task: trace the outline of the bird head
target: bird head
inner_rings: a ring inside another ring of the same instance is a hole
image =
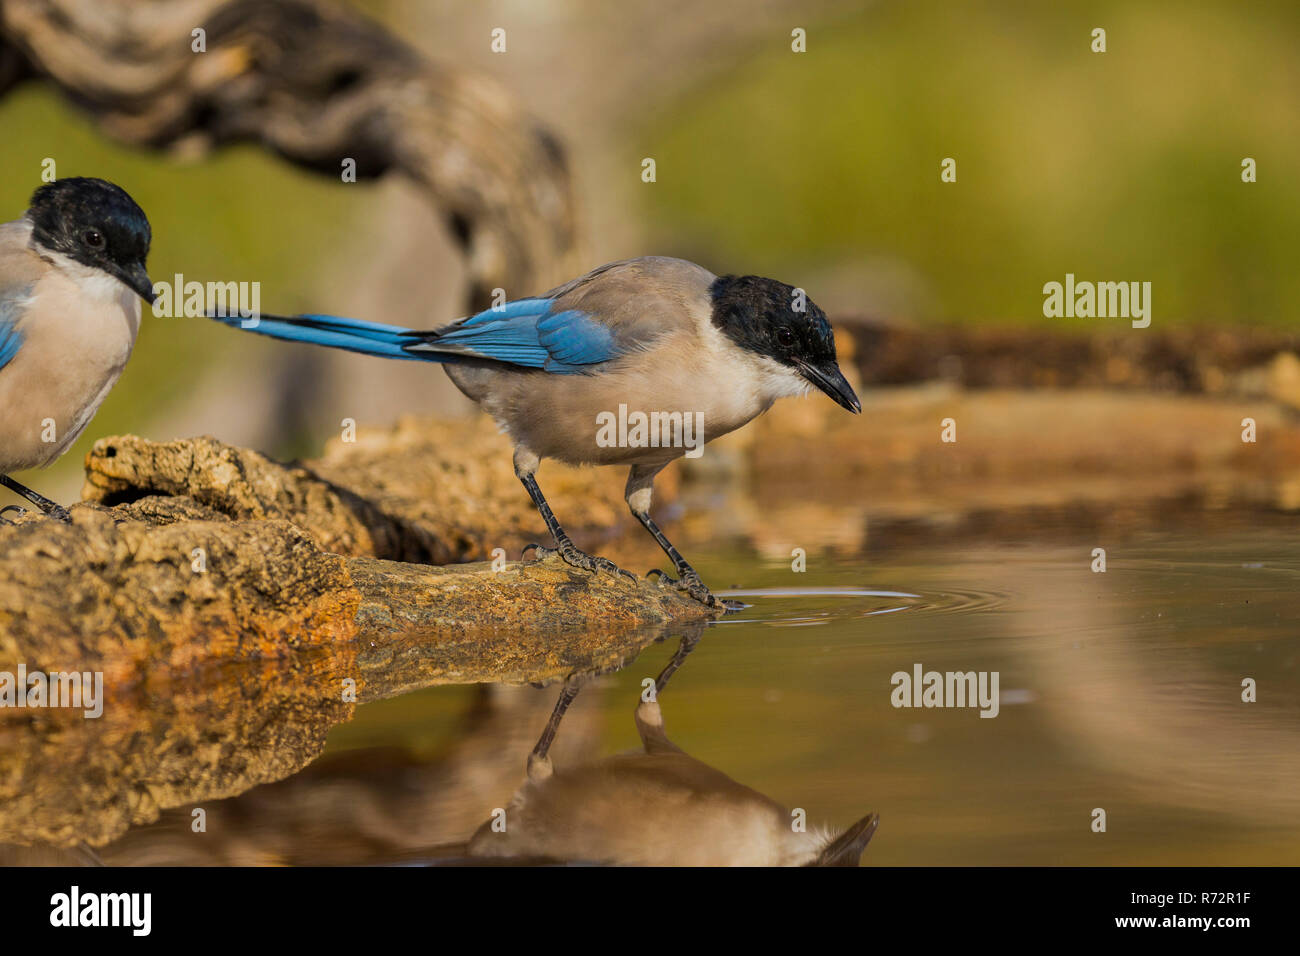
[[[151,229],[145,213],[123,189],[105,180],[79,177],[58,180],[40,187],[34,192],[27,214],[33,225],[33,240],[38,247],[63,255],[81,264],[104,272],[118,279],[151,304],[156,297],[145,265],[151,241]]]
[[[838,367],[833,332],[824,312],[799,289],[774,280],[756,276],[722,276],[714,282],[710,291],[713,309],[712,323],[741,348],[776,363],[802,388],[815,387],[852,413],[861,412],[860,401]]]

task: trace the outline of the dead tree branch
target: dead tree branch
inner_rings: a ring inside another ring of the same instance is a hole
[[[91,116],[108,136],[134,145],[194,155],[234,142],[255,141],[300,166],[339,176],[345,159],[354,159],[359,179],[402,172],[426,188],[468,260],[471,308],[486,308],[495,287],[535,293],[573,273],[576,229],[567,163],[557,139],[523,111],[515,99],[489,78],[429,62],[371,20],[332,0],[137,0],[125,5],[89,0],[5,0],[0,5],[0,92],[22,80],[41,78],[56,85]],[[195,52],[197,30],[203,30],[203,52]]]

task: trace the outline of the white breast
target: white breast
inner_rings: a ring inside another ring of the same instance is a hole
[[[17,326],[24,340],[17,356],[0,373],[0,405],[6,412],[0,419],[0,473],[50,463],[61,455],[81,434],[122,372],[134,346],[141,318],[140,298],[117,279],[57,256],[48,256],[53,268],[32,287],[30,302]]]

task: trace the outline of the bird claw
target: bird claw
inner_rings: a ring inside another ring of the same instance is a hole
[[[4,518],[5,513],[12,511],[16,516],[21,517],[27,514],[27,509],[17,505],[11,505],[0,508],[0,524],[11,525],[17,524]]]
[[[709,607],[724,607],[723,602],[716,598],[697,576],[692,576],[693,580],[685,576],[677,584],[678,588],[685,591],[691,598]]]
[[[71,516],[69,511],[61,506],[47,502],[48,508],[42,508],[42,512],[45,516],[64,523],[71,523]],[[8,505],[0,509],[0,522],[11,525],[15,523],[3,517],[6,512],[12,512],[19,517],[25,516],[29,513],[28,509],[18,505]]]
[[[553,554],[558,554],[565,562],[571,566],[594,573],[603,571],[626,576],[635,583],[637,579],[635,575],[621,568],[608,559],[603,557],[590,555],[580,550],[570,542],[565,541],[557,548],[548,548],[532,542],[524,548],[520,558],[530,550],[535,550],[538,561]]]
[[[647,577],[657,575],[665,582],[680,591],[684,591],[693,599],[708,607],[734,611],[744,609],[744,603],[716,597],[704,584],[696,572],[692,569],[684,570],[680,579],[674,578],[657,568],[647,573]]]

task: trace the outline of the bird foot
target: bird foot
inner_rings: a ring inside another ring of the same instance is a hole
[[[29,512],[27,508],[17,505],[8,505],[0,509],[0,524],[12,526],[16,526],[19,522],[9,520],[3,516],[7,513],[10,513],[19,518],[26,516]]]
[[[591,555],[582,551],[567,540],[561,542],[559,548],[548,548],[532,542],[524,548],[520,558],[525,557],[528,551],[534,550],[539,560],[557,553],[565,562],[574,567],[592,572],[606,571],[618,575],[624,575],[634,582],[637,580],[636,576],[603,557]]]
[[[721,608],[728,611],[740,610],[745,607],[742,603],[716,597],[704,584],[696,572],[691,569],[681,572],[682,577],[677,580],[656,567],[646,575],[657,575],[664,581],[678,590],[686,592],[691,598],[711,608]]]
[[[63,523],[71,523],[71,516],[68,510],[56,504],[52,504],[48,509],[43,509],[43,513],[47,516]],[[5,513],[11,512],[20,518],[29,513],[27,508],[16,505],[10,505],[0,508],[0,523],[11,525],[16,523],[4,518]]]

